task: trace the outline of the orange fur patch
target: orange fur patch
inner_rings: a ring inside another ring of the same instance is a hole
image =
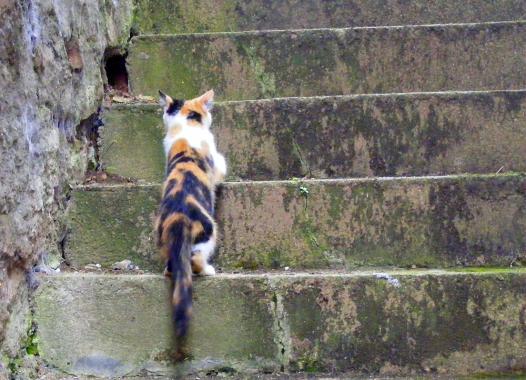
[[[193,273],[198,274],[202,272],[205,266],[205,262],[204,258],[202,254],[198,252],[199,253],[196,253],[192,256],[191,261],[192,269]]]
[[[172,188],[169,194],[170,196],[174,196],[178,192],[182,190],[184,177],[184,173],[178,170],[172,170],[167,179],[164,183],[163,188],[163,195],[166,187],[169,183],[169,181],[174,180],[176,181],[176,186],[174,186],[173,190]]]
[[[190,100],[186,101],[180,111],[180,112],[183,116],[187,116],[191,112],[196,112],[203,116],[204,117],[206,116],[208,112],[200,98]],[[199,125],[199,122],[195,124]]]
[[[168,160],[172,159],[174,156],[180,153],[191,151],[191,149],[186,139],[180,139],[175,142],[171,147],[168,156]]]
[[[180,295],[181,291],[180,290],[181,285],[180,283],[176,283],[174,289],[174,291],[172,297],[172,303],[173,305],[177,305],[181,302]]]
[[[179,304],[181,301],[180,297],[181,291],[181,286],[183,289],[188,288],[192,285],[192,276],[190,272],[187,276],[185,276],[181,282],[176,282],[174,289],[174,291],[172,297],[172,303],[174,306]]]
[[[191,227],[191,234],[193,241],[202,233],[204,232],[204,229],[202,223],[198,221],[193,221]]]

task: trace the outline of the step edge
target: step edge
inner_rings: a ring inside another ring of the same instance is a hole
[[[453,23],[419,24],[396,25],[374,26],[347,27],[341,28],[318,28],[296,29],[276,29],[258,30],[236,31],[210,32],[187,33],[173,34],[154,34],[148,33],[133,37],[130,41],[132,45],[134,41],[145,39],[162,40],[183,37],[223,36],[259,36],[271,34],[286,33],[293,33],[330,32],[365,31],[390,30],[436,29],[437,28],[472,28],[492,26],[501,26],[526,25],[526,20],[521,19],[515,20],[493,21],[467,23]]]
[[[314,273],[305,271],[303,272],[282,272],[274,273],[270,272],[258,273],[223,273],[208,277],[199,277],[197,281],[215,281],[241,279],[244,280],[281,280],[286,279],[299,280],[316,279],[339,278],[343,279],[364,278],[388,279],[393,276],[397,276],[406,278],[432,276],[458,276],[456,277],[509,275],[513,274],[520,275],[526,275],[526,267],[502,268],[494,268],[475,267],[471,268],[435,269],[400,269],[362,270],[343,272],[325,272],[321,271]],[[89,272],[64,272],[59,274],[45,275],[38,278],[43,279],[59,279],[61,282],[70,279],[87,278],[117,280],[115,279],[127,280],[164,279],[165,277],[161,274],[146,273],[144,274],[117,274],[105,272],[101,273]]]
[[[340,178],[324,179],[271,180],[251,181],[229,181],[221,183],[219,186],[223,187],[256,186],[268,186],[272,187],[285,186],[297,186],[301,184],[309,185],[326,184],[337,184],[342,185],[364,183],[424,183],[429,181],[440,182],[454,181],[458,180],[469,179],[483,181],[495,179],[514,179],[518,178],[522,179],[526,179],[526,173],[520,172],[507,172],[503,173],[497,173],[477,174],[469,173],[445,175],[415,176],[373,177]],[[104,184],[72,185],[71,189],[75,191],[110,191],[124,189],[158,189],[162,184],[162,182],[152,183],[147,183],[142,182],[138,183]]]
[[[334,95],[305,96],[265,98],[261,99],[232,100],[220,101],[215,102],[215,106],[225,106],[242,104],[280,102],[303,102],[320,100],[321,101],[331,100],[340,101],[381,98],[411,98],[440,97],[445,98],[463,96],[491,95],[526,94],[526,88],[522,89],[496,90],[477,90],[457,91],[453,90],[449,91],[432,91],[389,93],[356,94]],[[104,107],[105,110],[112,110],[140,108],[143,109],[161,109],[157,101],[147,102],[134,102],[132,100],[128,103],[114,103],[109,106]]]

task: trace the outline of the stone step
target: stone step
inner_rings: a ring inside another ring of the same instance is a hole
[[[134,27],[137,33],[175,33],[216,32],[253,30],[318,28],[337,27],[396,25],[500,21],[526,18],[526,3],[521,0],[499,0],[495,1],[479,0],[462,1],[448,0],[429,1],[425,0],[400,0],[385,2],[374,0],[281,0],[277,1],[241,0],[220,1],[214,0],[195,0],[191,1],[173,0],[145,0],[137,2],[135,10]]]
[[[148,36],[132,38],[128,58],[130,86],[134,94],[157,95],[158,88],[176,97],[188,98],[201,93],[210,88],[216,88],[219,100],[237,100],[278,97],[429,91],[464,90],[501,90],[526,88],[526,21],[512,22],[418,26],[301,30]]]
[[[256,180],[302,177],[329,178],[376,176],[436,175],[466,173],[494,173],[498,171],[526,171],[526,91],[425,93],[276,99],[218,103],[214,108],[214,130],[220,151],[226,154],[231,180],[245,179]],[[105,127],[101,129],[99,156],[101,162],[108,172],[149,182],[159,182],[163,179],[165,162],[161,141],[164,133],[159,106],[144,105],[118,105],[104,112]]]
[[[159,275],[121,275],[67,274],[40,278],[41,283],[35,294],[34,319],[37,325],[39,355],[47,364],[73,375],[91,375],[109,377],[128,375],[163,375],[208,372],[247,373],[279,371],[335,372],[344,371],[357,374],[410,375],[432,373],[454,376],[526,370],[526,269],[491,269],[468,271],[418,271],[297,274],[231,274],[195,280],[193,319],[190,335],[191,359],[176,370],[167,364],[173,346],[170,320],[168,283]]]
[[[217,213],[220,241],[217,266],[228,269],[284,268],[348,268],[360,266],[412,266],[439,267],[485,265],[505,266],[526,260],[526,241],[524,233],[526,222],[526,175],[507,175],[426,177],[225,183],[219,190]],[[65,255],[74,268],[97,262],[104,266],[129,258],[144,269],[160,270],[152,226],[160,195],[160,187],[156,185],[119,185],[111,186],[80,187],[72,191],[67,223],[70,229],[65,246]]]

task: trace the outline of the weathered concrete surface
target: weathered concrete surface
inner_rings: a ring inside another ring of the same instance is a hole
[[[291,96],[304,96],[424,91],[518,89],[526,87],[526,22],[496,23],[432,26],[309,30],[153,36],[137,37],[132,40],[128,61],[131,87],[136,94],[156,95],[159,88],[177,97],[191,97],[215,87],[219,100],[236,100]]]
[[[35,320],[38,324],[39,354],[47,362],[69,373],[109,377],[120,376],[142,369],[153,372],[158,371],[174,351],[170,311],[170,298],[168,282],[160,276],[111,276],[83,274],[43,277],[41,287],[35,295]],[[193,325],[190,332],[190,343],[192,359],[189,369],[202,370],[217,368],[233,368],[237,370],[246,370],[253,368],[275,370],[280,367],[277,362],[277,346],[271,333],[272,323],[271,295],[264,277],[239,282],[236,278],[223,278],[211,281],[196,281]]]
[[[136,0],[134,26],[137,31],[144,33],[180,33],[283,29],[291,29],[364,26],[401,25],[514,20],[526,18],[526,4],[520,0],[500,0],[496,1],[478,0],[465,1],[445,0],[434,1],[422,0],[392,0],[388,1],[376,0],[301,0],[272,1],[250,0],[193,0],[189,1],[173,0]]]
[[[294,177],[337,178],[345,177],[454,174],[461,173],[494,173],[498,171],[526,171],[526,91],[506,91],[502,92],[487,92],[295,98],[219,103],[214,107],[213,131],[217,138],[219,150],[227,156],[230,179],[249,179],[253,180],[286,179]],[[165,162],[161,141],[164,133],[159,106],[154,105],[115,106],[104,113],[105,125],[101,133],[100,161],[108,172],[151,182],[158,182],[163,179]]]
[[[89,130],[93,127],[88,117],[97,112],[103,93],[103,82],[101,64],[106,46],[117,46],[129,36],[132,6],[131,1],[39,0],[26,1],[0,0],[0,149],[0,278],[0,378],[7,376],[2,368],[16,369],[19,361],[12,361],[24,348],[28,314],[26,271],[42,256],[53,255],[60,257],[59,246],[62,235],[62,220],[68,182],[75,182],[81,178],[93,151],[88,142]]]
[[[369,266],[405,266],[506,265],[523,260],[526,249],[526,177],[519,175],[499,175],[495,176],[473,176],[384,179],[225,183],[220,190],[217,213],[221,241],[217,262],[221,268],[313,268]],[[147,186],[112,186],[79,188],[73,191],[69,212],[70,231],[65,248],[66,256],[74,266],[81,267],[88,263],[99,263],[106,266],[128,257],[141,266],[152,269],[159,268],[152,226],[160,194],[159,186]]]
[[[526,272],[522,270],[488,270],[480,272],[403,271],[386,274],[375,273],[271,275],[226,275],[196,280],[194,316],[190,344],[194,357],[182,371],[205,371],[215,367],[235,371],[259,370],[349,371],[356,373],[403,375],[430,372],[453,375],[526,370]],[[169,374],[167,359],[172,346],[167,284],[160,276],[124,276],[71,274],[44,278],[35,296],[35,320],[38,325],[39,353],[45,362],[69,373],[114,376],[136,373],[145,368],[148,374]]]
[[[150,182],[160,182],[164,178],[165,164],[165,156],[162,144],[162,140],[164,136],[164,129],[160,106],[130,107],[115,106],[110,110],[103,110],[104,127],[99,129],[99,160],[104,170],[109,173],[131,178],[144,180]]]
[[[322,369],[338,371],[347,370],[388,375],[408,374],[421,371],[455,375],[473,375],[478,372],[505,372],[514,369],[526,370],[526,336],[525,332],[526,294],[525,273],[503,273],[470,275],[461,274],[408,276],[402,275],[368,277],[334,276],[330,278],[282,278],[276,281],[277,293],[288,323],[287,335],[290,339],[290,356],[289,365],[290,369],[317,371]]]

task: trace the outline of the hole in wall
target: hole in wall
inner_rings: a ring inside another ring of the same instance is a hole
[[[106,51],[105,56],[105,60],[104,64],[107,81],[108,86],[115,90],[125,93],[129,93],[128,80],[128,74],[126,66],[126,55],[121,52],[111,49]]]

